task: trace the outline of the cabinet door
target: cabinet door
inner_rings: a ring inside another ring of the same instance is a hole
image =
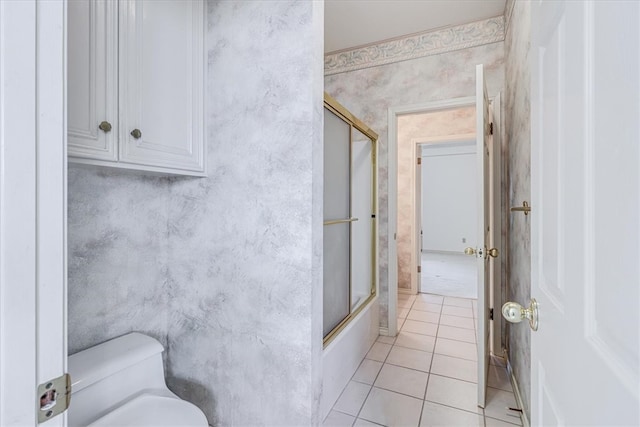
[[[120,3],[120,161],[162,168],[167,170],[204,172],[204,51],[203,47],[204,29],[204,6],[202,0],[165,1],[155,0],[145,1],[125,0]]]
[[[118,116],[117,89],[117,2],[106,0],[87,1],[83,0],[68,0],[68,65],[67,69],[68,111],[68,153],[70,157],[117,161]],[[108,122],[112,128],[108,130],[108,125],[103,125],[104,131],[99,127],[102,122]]]

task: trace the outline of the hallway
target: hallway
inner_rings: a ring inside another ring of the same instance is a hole
[[[425,294],[414,296],[402,294],[398,296],[399,324],[400,332],[396,338],[380,336],[370,350],[324,422],[324,426],[466,426],[507,427],[521,424],[518,412],[507,409],[517,405],[503,359],[492,358],[489,371],[487,407],[483,410],[476,405],[477,393],[476,300]]]

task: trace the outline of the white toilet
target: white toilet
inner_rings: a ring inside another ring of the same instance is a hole
[[[102,426],[207,427],[208,423],[202,411],[194,405],[179,398],[168,389],[165,383],[162,357],[163,347],[157,340],[139,333],[131,333],[69,356],[68,367],[72,383],[71,401],[68,412],[68,427]]]

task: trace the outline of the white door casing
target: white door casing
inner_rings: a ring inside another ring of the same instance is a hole
[[[422,260],[421,244],[422,240],[421,235],[422,226],[421,222],[422,214],[422,192],[421,185],[422,181],[421,177],[422,173],[422,159],[421,146],[412,140],[413,156],[413,162],[414,170],[412,175],[413,179],[413,185],[409,188],[413,188],[413,209],[414,207],[412,226],[413,245],[412,256],[412,270],[411,293],[416,294],[421,291],[421,258]]]
[[[394,336],[398,333],[397,326],[397,243],[395,237],[397,227],[397,117],[401,115],[439,111],[475,105],[476,97],[474,96],[405,106],[389,108],[388,113],[388,133],[389,137],[388,156],[388,178],[389,182],[388,187],[389,194],[388,201],[388,241],[387,245],[388,251],[388,309],[387,314],[388,328],[381,328],[381,334]],[[497,283],[492,297],[497,301],[501,301],[501,289]],[[494,349],[499,348],[498,354],[502,353],[501,337],[499,333],[495,340],[498,344],[494,345]],[[478,303],[478,309],[487,311],[478,315],[488,319],[488,306],[486,309]],[[498,176],[494,178],[494,186],[499,185],[495,180],[500,180],[500,170],[496,167],[493,172]],[[496,224],[501,223],[501,213],[499,209],[492,213],[497,216]],[[436,141],[427,139],[416,139],[413,143],[418,144]],[[494,229],[495,236],[501,236],[500,227],[496,225]],[[489,289],[484,289],[488,294],[485,298],[487,304],[491,304],[489,296]],[[498,101],[494,108],[499,108],[499,96],[493,99]],[[499,123],[494,123],[497,132],[499,132]],[[500,316],[495,316],[496,322],[501,322]],[[442,142],[443,138],[437,138],[438,142]],[[490,176],[487,172],[487,185]],[[499,306],[494,306],[497,313]],[[486,351],[491,347],[487,344]],[[494,205],[500,201],[494,201]],[[380,297],[384,299],[382,292]]]
[[[393,336],[397,335],[397,299],[398,287],[397,280],[398,274],[397,261],[397,243],[396,239],[397,227],[397,170],[398,166],[397,147],[397,119],[399,115],[419,113],[444,110],[474,105],[475,96],[404,106],[388,108],[388,223],[387,258],[388,262],[387,275],[388,285],[387,289],[388,305],[387,314],[388,328],[381,328],[381,334]],[[382,290],[380,294],[381,300],[386,299]]]
[[[487,252],[490,244],[489,233],[490,218],[491,212],[489,199],[490,185],[489,151],[491,142],[490,127],[491,120],[490,115],[489,102],[484,75],[483,65],[476,65],[476,123],[477,181],[478,219],[478,232],[476,253],[478,276],[477,284],[478,290],[477,316],[478,364],[478,406],[485,407],[487,378],[489,359],[489,319],[488,315],[491,302],[489,297],[490,281],[490,274],[489,263],[493,262]]]
[[[0,53],[0,363],[0,426],[37,425],[37,386],[63,374],[66,369],[66,167],[65,74],[66,2],[23,0],[18,2],[0,2],[0,26],[2,45]],[[47,421],[47,426],[66,426],[66,418],[65,414]]]
[[[532,259],[531,295],[539,302],[539,330],[531,333],[531,425],[640,425],[640,321],[638,308],[640,301],[640,214],[640,153],[638,139],[640,132],[640,2],[555,1],[532,3],[531,180],[531,245]],[[515,327],[528,327],[523,323]]]

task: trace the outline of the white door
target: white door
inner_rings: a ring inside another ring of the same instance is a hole
[[[476,136],[477,170],[478,232],[476,253],[478,277],[477,285],[478,293],[477,333],[478,349],[478,406],[485,407],[486,386],[489,358],[489,306],[491,302],[489,292],[490,287],[489,264],[491,258],[488,254],[487,247],[490,243],[489,237],[490,205],[489,199],[490,187],[489,151],[491,142],[490,126],[491,122],[488,95],[484,78],[483,65],[476,65]]]
[[[38,414],[49,413],[39,410],[40,397],[37,386],[63,374],[66,368],[65,290],[66,274],[65,222],[66,139],[65,118],[65,2],[24,0],[20,1],[0,1],[0,95],[0,230],[0,426],[32,426],[38,424]],[[48,420],[47,426],[66,426],[65,414]],[[60,406],[65,390],[58,390]]]
[[[532,3],[532,105],[531,226],[532,272],[531,295],[539,302],[539,330],[531,333],[531,425],[640,425],[639,325],[640,281],[639,273],[640,257],[640,152],[639,148],[640,122],[640,3],[635,1],[556,1]],[[528,327],[523,323],[515,327]]]
[[[422,147],[418,144],[414,144],[414,155],[416,159],[415,163],[414,180],[415,184],[414,197],[414,213],[415,233],[414,238],[415,246],[414,250],[416,258],[416,264],[417,268],[416,277],[416,284],[414,289],[415,293],[422,292],[422,284],[421,280],[422,274],[422,195]]]

